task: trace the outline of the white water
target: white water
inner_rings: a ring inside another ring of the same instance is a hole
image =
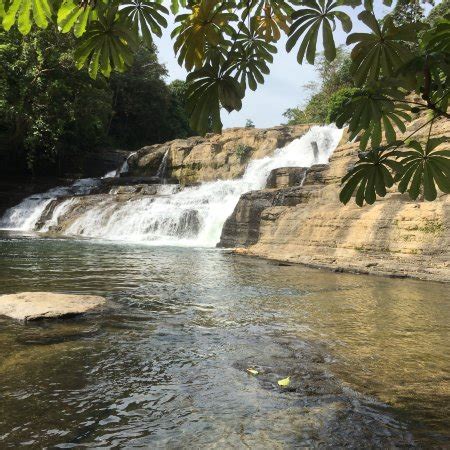
[[[58,187],[51,189],[47,192],[33,195],[26,198],[19,204],[7,210],[0,219],[0,229],[24,231],[33,231],[46,208],[52,201],[60,197],[75,195],[86,195],[95,187],[99,185],[99,180],[92,178],[87,178],[78,180],[70,186],[64,187]]]
[[[284,147],[276,150],[272,156],[250,162],[242,178],[235,180],[221,180],[183,189],[177,192],[176,188],[161,186],[156,197],[137,196],[126,202],[120,203],[110,196],[75,219],[65,233],[66,235],[136,242],[145,242],[155,245],[168,245],[214,247],[219,240],[223,224],[233,211],[241,195],[246,192],[263,188],[271,170],[283,167],[309,167],[314,164],[326,163],[340,140],[343,131],[333,126],[320,127],[315,126],[306,135]],[[39,203],[34,209],[29,206],[26,200],[6,214],[9,223],[20,229],[33,229],[48,203]],[[55,210],[53,216],[43,227],[42,231],[48,230],[50,226],[57,224],[58,218],[67,211],[77,201],[76,197],[62,202]],[[315,156],[311,142],[316,142],[319,150]],[[0,223],[3,227],[4,217]]]

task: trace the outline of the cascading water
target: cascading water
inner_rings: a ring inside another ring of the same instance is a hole
[[[162,181],[160,182],[164,184],[164,183],[166,179],[168,162],[169,152],[169,150],[167,150],[164,155],[162,159],[161,163],[156,174],[156,176]]]
[[[275,151],[273,155],[250,162],[242,178],[234,180],[222,180],[204,183],[199,186],[185,188],[180,190],[178,186],[164,185],[159,186],[157,196],[135,196],[125,202],[118,202],[111,194],[75,218],[64,231],[65,235],[138,242],[146,242],[155,245],[199,246],[214,247],[219,240],[222,228],[243,193],[264,188],[268,176],[271,170],[283,167],[308,167],[314,164],[326,163],[340,140],[343,131],[333,126],[314,126],[307,134],[284,147]],[[25,227],[34,227],[48,204],[41,203],[34,209],[24,205],[27,199],[7,213],[0,223],[0,227],[4,226],[5,216],[8,223],[16,225],[16,229],[31,229]],[[65,213],[78,200],[75,196],[64,201],[54,210],[52,218],[43,225],[40,231],[46,231],[58,221],[58,217]],[[23,217],[18,228],[16,218]],[[47,192],[46,201],[51,201]]]
[[[0,220],[0,229],[24,231],[33,231],[37,223],[49,204],[57,198],[66,196],[85,195],[90,193],[92,189],[99,185],[100,180],[92,178],[78,180],[70,186],[64,187],[56,187],[44,193],[32,195],[26,198],[19,204],[7,210]]]

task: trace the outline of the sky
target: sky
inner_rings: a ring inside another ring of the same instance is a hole
[[[242,109],[231,113],[222,110],[221,116],[224,128],[245,126],[246,120],[250,118],[259,129],[278,125],[286,121],[282,114],[289,108],[301,105],[308,100],[308,92],[304,87],[307,83],[319,80],[314,67],[306,63],[299,65],[296,59],[297,46],[288,54],[285,49],[286,36],[277,43],[278,52],[274,57],[274,62],[271,66],[271,73],[266,76],[264,85],[259,85],[256,91],[247,90]],[[185,79],[186,71],[178,65],[173,49],[173,43],[170,37],[173,26],[173,21],[166,30],[161,39],[155,40],[159,53],[159,61],[165,65],[169,73],[168,82],[177,79]],[[358,22],[357,15],[361,9],[343,8],[351,16],[354,26],[352,32],[358,31],[368,31],[364,24]],[[337,24],[337,29],[334,34],[336,45],[345,45],[346,35]],[[375,12],[378,17],[382,17],[390,10],[383,5],[381,0],[375,0]],[[317,48],[322,49],[320,39]]]

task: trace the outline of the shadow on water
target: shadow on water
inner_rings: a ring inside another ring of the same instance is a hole
[[[438,284],[331,273],[294,266],[277,266],[265,261],[236,257],[215,250],[163,248],[74,241],[1,236],[0,241],[0,293],[33,290],[47,290],[105,295],[116,306],[102,314],[67,321],[45,322],[25,325],[0,317],[0,447],[13,448],[23,445],[38,447],[116,447],[130,446],[216,448],[230,447],[279,448],[310,446],[371,448],[375,447],[446,446],[449,437],[448,340],[449,325],[448,286]],[[282,390],[276,381],[290,375],[292,384]],[[246,370],[253,367],[260,373],[253,377]]]

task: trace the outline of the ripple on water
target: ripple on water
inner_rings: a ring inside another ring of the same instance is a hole
[[[444,348],[448,338],[449,309],[446,303],[446,287],[438,284],[328,273],[294,266],[286,267],[206,250],[109,245],[64,240],[12,239],[0,239],[0,285],[5,293],[23,290],[49,290],[106,295],[116,306],[108,314],[65,322],[43,323],[26,326],[0,318],[0,447],[14,447],[25,443],[37,447],[147,447],[242,448],[337,447],[352,446],[372,448],[444,445],[448,438],[448,351]],[[290,375],[292,385],[282,390],[276,381]],[[249,366],[261,372],[256,377],[246,373]]]

